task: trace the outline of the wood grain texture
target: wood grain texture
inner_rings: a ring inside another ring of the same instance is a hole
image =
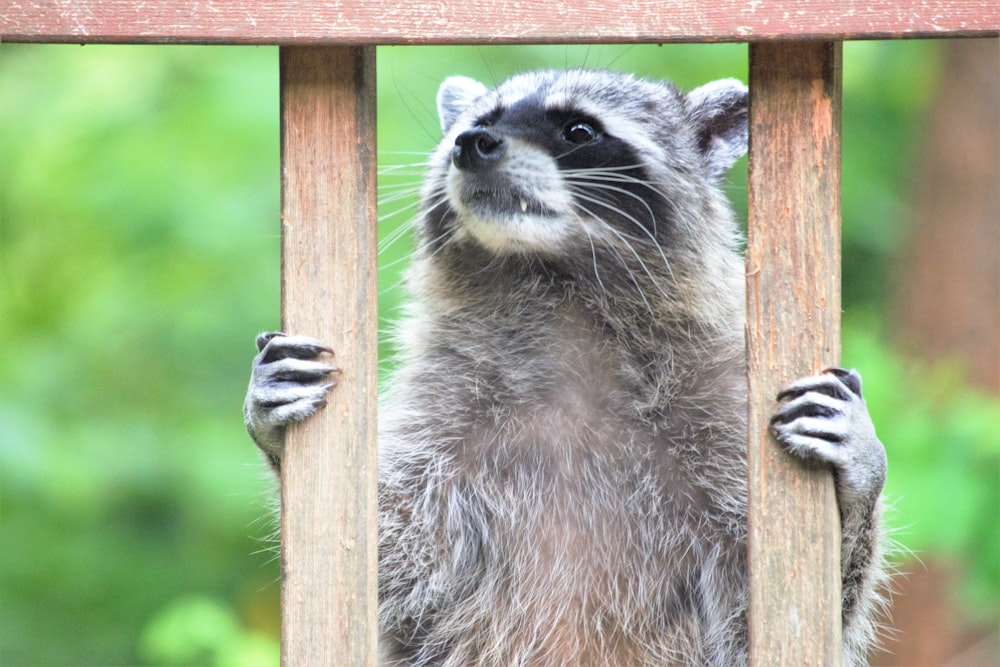
[[[282,467],[282,666],[290,667],[375,665],[376,656],[376,424],[377,310],[375,196],[375,72],[373,47],[290,47],[281,49],[282,165],[282,302],[284,331],[314,336],[333,346],[343,373],[327,404],[315,417],[288,430]]]
[[[748,41],[785,38],[828,39],[994,35],[1000,31],[1000,4],[993,0],[894,0],[888,3],[863,0],[712,0],[620,0],[577,0],[563,4],[509,0],[487,2],[408,0],[345,0],[317,3],[294,0],[210,0],[197,3],[135,0],[4,0],[0,18],[0,41],[94,43],[98,42],[296,44],[336,43],[343,44],[687,42]]]
[[[780,449],[767,430],[780,387],[799,377],[812,374],[839,362],[840,272],[840,163],[841,51],[839,43],[774,42],[750,46],[750,146],[748,192],[747,333],[750,406],[748,426],[750,623],[751,664],[760,667],[840,664],[841,621],[840,526],[832,478],[829,471],[809,468]]]

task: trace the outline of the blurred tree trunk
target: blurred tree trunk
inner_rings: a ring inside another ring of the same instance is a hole
[[[897,269],[894,315],[896,338],[905,348],[929,360],[958,359],[967,366],[971,380],[989,390],[1000,393],[1000,39],[960,39],[947,42],[939,88],[929,110],[912,200],[912,228],[906,234],[907,245]],[[873,665],[944,665],[974,667],[995,665],[995,628],[971,628],[962,622],[961,610],[952,597],[958,564],[948,564],[927,554],[922,562],[903,563],[904,576],[897,578],[890,625],[896,629],[896,636],[887,641],[886,651],[872,655]]]
[[[931,360],[958,357],[967,365],[972,381],[1000,393],[1000,39],[959,39],[946,42],[944,67],[938,91],[930,109],[912,204],[913,229],[907,234],[909,246],[901,258],[895,308],[896,331],[899,341],[907,348]]]

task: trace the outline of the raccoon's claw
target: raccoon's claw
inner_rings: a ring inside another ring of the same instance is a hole
[[[835,376],[856,395],[862,399],[862,384],[860,374],[855,370],[850,370],[838,367],[831,367],[824,370],[823,373],[836,375]]]
[[[326,404],[327,393],[336,385],[341,369],[319,358],[325,355],[333,355],[332,348],[314,339],[303,336],[291,336],[273,331],[259,335],[256,340],[259,354],[254,358],[250,384],[244,405],[244,415],[248,432],[262,450],[275,462],[280,460],[285,430],[289,423],[305,420]]]
[[[832,466],[842,502],[859,496],[868,497],[880,493],[885,478],[886,464],[884,449],[876,435],[861,392],[861,377],[856,371],[830,367],[820,375],[801,379],[782,390],[777,397],[781,404],[770,422],[770,430],[779,443],[790,453],[803,459],[821,462]]]
[[[266,332],[257,336],[256,343],[259,352],[266,352],[265,363],[291,357],[302,359],[308,359],[316,357],[322,353],[335,354],[333,349],[316,340],[303,336],[290,336],[281,332]]]

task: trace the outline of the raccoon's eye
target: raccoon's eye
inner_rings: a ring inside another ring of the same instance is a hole
[[[593,126],[586,122],[577,120],[567,123],[564,127],[562,133],[562,138],[573,144],[582,145],[590,142],[597,138],[597,132]]]

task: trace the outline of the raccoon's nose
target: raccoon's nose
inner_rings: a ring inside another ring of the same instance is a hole
[[[494,165],[504,156],[504,143],[503,139],[487,130],[480,128],[465,131],[456,137],[455,146],[452,153],[452,162],[457,168],[465,170],[478,170]]]

